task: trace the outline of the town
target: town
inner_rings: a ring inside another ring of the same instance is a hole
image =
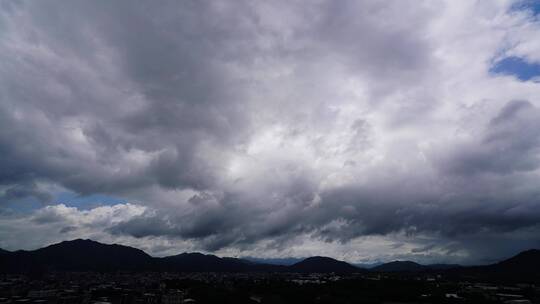
[[[504,284],[500,282],[485,282],[474,279],[457,281],[440,274],[389,273],[385,274],[346,274],[324,273],[301,274],[297,273],[174,273],[160,272],[134,273],[126,272],[106,273],[84,272],[63,272],[37,275],[4,275],[0,277],[0,304],[170,304],[193,303],[506,303],[540,303],[540,286],[528,283],[518,283]]]

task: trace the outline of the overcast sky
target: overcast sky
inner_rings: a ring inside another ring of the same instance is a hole
[[[83,238],[138,247],[157,257],[187,251],[211,252],[223,256],[290,257],[323,255],[354,262],[407,259],[424,262],[488,263],[540,245],[540,6],[538,1],[485,0],[409,1],[350,0],[282,1],[0,1],[0,247],[10,250],[33,249],[63,240]]]

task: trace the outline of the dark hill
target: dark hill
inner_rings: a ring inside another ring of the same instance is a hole
[[[212,255],[207,255],[199,253],[185,253],[174,256],[159,258],[152,257],[141,250],[126,246],[104,244],[89,240],[78,240],[60,242],[37,250],[29,251],[22,250],[11,252],[0,249],[0,273],[13,272],[22,273],[53,271],[163,271],[186,272],[287,272],[310,273],[351,273],[367,271],[362,268],[358,268],[345,262],[326,257],[310,257],[290,266],[272,265],[234,258],[222,258]],[[501,262],[486,266],[461,267],[457,265],[437,264],[425,266],[409,261],[397,261],[374,267],[371,271],[388,272],[444,271],[447,275],[462,277],[475,277],[483,279],[513,279],[517,281],[540,281],[540,250],[528,250]]]
[[[1,268],[10,271],[22,271],[26,272],[41,271],[100,271],[123,270],[148,270],[152,265],[152,257],[148,255],[141,250],[130,247],[119,245],[108,245],[89,240],[84,240],[79,239],[71,241],[66,241],[39,249],[32,251],[18,251],[2,255],[2,259]]]
[[[33,272],[56,271],[162,271],[189,272],[269,272],[284,271],[284,266],[260,264],[236,258],[222,258],[212,255],[207,255],[199,253],[187,253],[161,258],[152,257],[141,250],[126,246],[118,245],[109,245],[89,240],[76,240],[63,242],[32,251],[24,251],[8,252],[0,255],[0,272]]]
[[[214,255],[207,255],[199,253],[183,253],[178,255],[161,258],[159,263],[161,270],[191,272],[239,272],[248,271],[252,264],[250,262],[238,259],[230,258],[221,258]]]
[[[493,269],[497,271],[509,272],[518,273],[540,273],[540,250],[535,249],[531,249],[520,253],[513,257],[490,266]]]
[[[380,272],[414,272],[423,271],[429,269],[425,266],[411,261],[394,261],[392,262],[386,263],[375,267],[371,269],[371,271]]]
[[[245,257],[242,259],[247,260],[256,263],[267,264],[272,265],[276,265],[289,266],[299,262],[303,260],[305,258],[265,258],[249,257]]]
[[[532,249],[520,253],[510,258],[494,264],[483,266],[474,266],[457,268],[448,270],[447,274],[457,276],[476,277],[484,280],[495,281],[503,281],[508,282],[512,281],[519,282],[540,282],[540,250]]]
[[[311,257],[287,267],[287,271],[291,272],[308,273],[329,273],[333,272],[338,273],[349,273],[360,272],[363,270],[345,262],[336,260],[328,257]]]
[[[454,269],[464,267],[458,264],[430,264],[425,266],[431,270],[443,270]]]
[[[472,268],[494,276],[504,276],[519,277],[525,279],[533,279],[537,280],[540,279],[540,250],[532,249],[520,253],[508,259],[502,261],[498,263],[486,266],[474,267]]]

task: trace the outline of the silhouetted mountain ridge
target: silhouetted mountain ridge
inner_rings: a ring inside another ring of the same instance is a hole
[[[255,263],[245,260],[234,258],[221,258],[213,255],[198,253],[184,253],[177,255],[159,258],[150,256],[142,250],[126,246],[114,244],[104,244],[90,240],[76,239],[78,240],[66,241],[35,250],[10,252],[0,255],[0,272],[71,271],[164,271],[187,272],[241,272],[262,271],[266,272],[283,271],[282,266]]]
[[[79,270],[100,271],[149,269],[153,258],[141,250],[126,246],[114,244],[104,244],[90,240],[77,239],[72,241],[66,241],[32,251],[18,251],[2,255],[0,266],[4,269],[19,271],[43,271],[47,270],[60,271],[74,271]]]
[[[380,272],[420,272],[438,270],[444,270],[462,267],[462,266],[455,264],[432,264],[424,265],[411,261],[392,261],[394,262],[385,263],[370,269],[371,271]]]
[[[242,259],[247,260],[256,263],[268,264],[272,265],[276,265],[289,266],[299,262],[305,259],[306,258],[292,258],[294,257],[288,258],[265,258],[249,257],[245,257]]]
[[[472,266],[449,269],[446,273],[455,276],[474,276],[486,280],[511,282],[509,281],[522,282],[540,282],[540,250],[532,249],[517,254],[510,258],[504,260],[500,262],[489,265],[481,266]]]
[[[464,267],[462,265],[456,264],[428,264],[427,267],[432,270],[444,270],[458,268]]]
[[[112,244],[104,244],[90,240],[78,240],[67,241],[30,251],[21,250],[12,252],[0,249],[0,272],[87,271],[163,271],[186,272],[256,272],[341,273],[349,273],[366,272],[367,270],[333,258],[316,256],[304,259],[290,266],[265,264],[249,260],[198,253],[186,253],[165,257],[153,257],[141,250],[127,246]],[[483,275],[487,277],[522,277],[534,280],[540,279],[540,250],[532,249],[520,253],[508,259],[492,265],[466,267],[450,264],[441,264],[423,265],[410,261],[395,261],[374,267],[369,271],[378,272],[413,272],[434,271],[445,272],[451,275]]]
[[[393,262],[386,263],[372,268],[371,271],[380,272],[406,272],[421,271],[426,269],[426,266],[410,261],[391,261]]]
[[[288,267],[289,272],[312,273],[328,273],[332,272],[341,273],[350,273],[359,272],[363,270],[348,263],[341,261],[333,259],[334,258],[316,256],[305,259]]]
[[[510,258],[497,263],[492,265],[484,266],[479,267],[480,269],[491,273],[498,274],[521,275],[533,276],[540,278],[540,250],[536,249],[532,249],[530,250],[524,251]]]
[[[233,258],[221,258],[214,255],[198,253],[183,253],[178,255],[159,258],[159,266],[160,270],[170,270],[190,272],[241,272],[250,271],[253,264],[244,260]]]
[[[532,249],[530,250],[524,251],[520,253],[513,257],[495,264],[497,268],[511,270],[530,271],[534,271],[536,272],[540,270],[540,250],[536,249]]]

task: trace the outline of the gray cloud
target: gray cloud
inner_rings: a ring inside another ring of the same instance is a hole
[[[535,131],[539,126],[540,110],[528,101],[511,101],[503,107],[497,115],[489,123],[481,139],[457,150],[446,165],[449,172],[460,174],[492,173],[507,174],[523,171],[532,171],[538,168],[540,161],[538,154],[540,146],[540,139]]]
[[[203,142],[225,150],[227,145],[239,140],[248,128],[246,115],[240,111],[245,99],[233,87],[242,83],[225,70],[224,65],[235,62],[223,57],[229,43],[220,33],[222,24],[205,23],[202,19],[214,17],[211,5],[185,3],[185,8],[169,3],[159,8],[145,5],[131,6],[101,2],[90,5],[83,2],[70,3],[67,8],[62,3],[51,2],[39,4],[23,3],[7,19],[17,19],[7,25],[16,42],[5,42],[2,86],[9,95],[3,97],[4,131],[2,135],[2,148],[6,154],[2,179],[10,183],[30,179],[52,179],[80,193],[111,192],[155,183],[165,187],[184,187],[205,188],[211,185],[216,165],[208,164],[208,159],[198,159]],[[152,154],[152,161],[135,168],[127,160],[121,161],[127,153]],[[85,141],[92,151],[78,150],[70,140]],[[172,15],[155,20],[152,15],[175,11]],[[14,116],[15,112],[24,113],[18,122]],[[235,33],[235,25],[231,23],[229,32]],[[18,30],[16,21],[25,25]]]
[[[29,197],[33,197],[41,202],[47,204],[51,202],[53,198],[51,194],[44,190],[34,183],[27,183],[25,184],[16,184],[7,188],[2,196],[0,196],[0,199],[8,201],[20,199]]]

